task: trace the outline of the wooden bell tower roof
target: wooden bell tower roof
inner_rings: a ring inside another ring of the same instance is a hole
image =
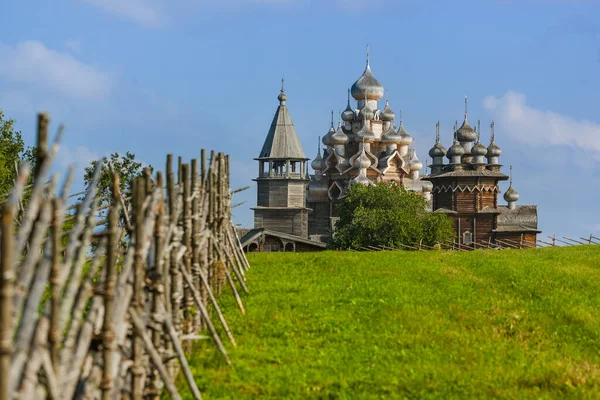
[[[277,109],[268,133],[259,156],[256,158],[257,160],[266,159],[280,159],[303,160],[308,160],[304,153],[293,124],[290,114],[286,105],[287,95],[285,94],[282,80],[282,88],[278,98],[280,104]]]

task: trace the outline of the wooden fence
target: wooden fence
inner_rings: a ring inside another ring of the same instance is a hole
[[[47,177],[59,147],[61,131],[52,145],[47,147],[48,116],[40,114],[38,121],[37,171],[30,172],[27,164],[21,167],[13,188],[3,203],[0,238],[0,399],[81,399],[158,398],[165,389],[173,399],[181,398],[173,380],[181,372],[195,398],[202,398],[189,368],[184,351],[194,339],[209,338],[218,347],[225,361],[230,364],[224,340],[235,346],[235,341],[217,301],[221,292],[232,291],[241,312],[245,312],[240,292],[247,292],[244,273],[249,267],[231,220],[231,198],[228,155],[201,150],[200,161],[193,159],[188,165],[179,158],[176,172],[172,167],[172,155],[167,156],[166,171],[152,175],[149,170],[134,182],[130,193],[120,193],[118,175],[114,173],[110,198],[101,198],[95,189],[102,169],[98,162],[89,191],[79,194],[83,200],[69,207],[72,169],[57,194],[58,176]],[[34,174],[33,185],[27,186],[29,173]]]
[[[600,239],[592,234],[587,237],[579,237],[579,241],[565,236],[557,237],[556,235],[548,236],[548,240],[537,239],[535,244],[525,240],[521,237],[519,241],[508,239],[498,239],[494,242],[488,241],[474,242],[467,244],[456,241],[448,241],[436,244],[434,247],[423,244],[422,242],[411,244],[399,244],[393,247],[387,246],[374,246],[362,247],[360,251],[406,250],[413,251],[441,250],[454,251],[466,251],[482,249],[494,249],[498,250],[507,249],[524,249],[550,247],[561,247],[583,245],[600,245]]]

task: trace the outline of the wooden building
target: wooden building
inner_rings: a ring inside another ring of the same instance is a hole
[[[498,205],[499,182],[510,179],[501,170],[499,159],[502,153],[494,138],[494,123],[491,124],[491,143],[487,148],[481,143],[479,133],[468,123],[467,102],[465,98],[465,114],[462,126],[454,131],[454,142],[447,152],[440,142],[439,122],[437,126],[436,142],[429,153],[433,160],[430,174],[422,179],[433,182],[433,197],[432,212],[445,213],[452,217],[458,242],[472,247],[474,241],[478,244],[495,243],[509,247],[530,244],[535,245],[538,232],[537,205],[516,205],[519,195],[512,185],[512,166],[509,188],[504,195],[507,205]],[[448,163],[444,165],[444,157],[448,158]]]
[[[380,110],[378,102],[384,97],[385,89],[372,73],[368,54],[366,67],[363,73],[349,89],[346,109],[341,114],[337,129],[335,128],[332,111],[331,125],[328,131],[319,142],[317,154],[311,164],[314,174],[308,183],[307,205],[312,210],[309,214],[309,236],[315,240],[326,241],[332,236],[338,217],[338,205],[346,197],[348,189],[355,184],[370,185],[379,182],[396,182],[409,190],[421,193],[429,200],[431,196],[431,182],[421,180],[420,175],[423,165],[416,155],[412,137],[408,134],[401,117],[397,120],[387,98],[384,107]],[[354,108],[351,103],[351,97],[357,102]]]
[[[346,109],[342,112],[336,130],[332,111],[330,130],[319,141],[316,158],[310,164],[315,173],[308,175],[307,160],[299,141],[286,104],[287,96],[282,88],[278,98],[279,104],[260,154],[256,159],[259,164],[257,205],[254,209],[254,228],[241,239],[246,251],[282,251],[321,250],[333,234],[338,217],[338,205],[346,197],[348,189],[355,184],[371,185],[377,182],[397,182],[405,188],[423,195],[431,205],[431,211],[452,216],[458,240],[465,244],[502,241],[535,243],[537,232],[537,206],[517,206],[518,195],[512,184],[504,196],[509,205],[498,205],[499,182],[510,178],[501,172],[501,166],[498,162],[501,152],[494,140],[492,123],[491,144],[487,148],[480,143],[478,132],[469,125],[465,104],[464,122],[460,128],[454,127],[454,142],[447,152],[440,142],[438,122],[435,145],[429,153],[433,160],[430,175],[421,176],[423,165],[417,156],[413,138],[407,133],[401,114],[396,127],[396,115],[392,110],[386,95],[385,106],[380,111],[378,103],[385,94],[384,86],[372,75],[368,54],[366,68],[349,90]],[[351,96],[356,102],[356,107],[351,106]],[[444,157],[450,160],[444,164]]]
[[[308,180],[306,159],[286,104],[287,98],[283,86],[278,97],[279,103],[266,138],[257,160],[259,165],[258,177],[253,180],[257,182],[257,205],[254,209],[254,228],[240,239],[246,251],[297,251],[310,249],[321,250],[326,246],[321,242],[312,244],[308,237],[308,214],[310,210],[306,206],[306,189]]]

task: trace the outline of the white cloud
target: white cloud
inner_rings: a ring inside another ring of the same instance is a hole
[[[110,90],[111,81],[108,75],[76,59],[69,54],[47,48],[44,44],[38,41],[29,40],[21,42],[12,47],[0,43],[0,76],[11,82],[24,83],[47,88],[67,96],[79,99],[102,99],[106,97]]]
[[[160,4],[155,0],[85,0],[85,1],[102,9],[108,13],[116,15],[122,18],[131,20],[137,23],[148,26],[158,26],[164,23],[166,18],[166,14]]]
[[[536,109],[526,104],[526,95],[510,91],[500,98],[489,96],[484,101],[484,106],[498,121],[497,126],[501,133],[519,142],[531,145],[562,145],[571,147],[575,149],[582,150],[591,158],[600,161],[600,124],[592,121],[584,120],[577,120],[573,118],[553,111]]]

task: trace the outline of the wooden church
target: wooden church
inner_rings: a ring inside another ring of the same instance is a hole
[[[469,125],[465,98],[465,114],[462,126],[454,129],[454,144],[447,150],[440,144],[439,127],[437,123],[436,142],[428,154],[433,159],[430,175],[421,175],[423,165],[417,156],[413,138],[407,133],[401,115],[396,126],[396,116],[386,99],[384,108],[380,110],[378,104],[385,94],[383,85],[373,76],[368,56],[365,71],[348,92],[348,101],[336,130],[332,119],[330,128],[320,141],[317,155],[310,164],[315,174],[308,174],[308,162],[297,135],[287,105],[287,97],[283,85],[277,99],[279,103],[266,138],[258,156],[257,204],[254,208],[254,228],[241,238],[244,251],[315,251],[324,249],[335,230],[338,214],[338,205],[345,197],[349,188],[355,184],[371,185],[376,182],[395,182],[426,197],[433,212],[448,214],[453,219],[458,242],[472,247],[487,241],[488,245],[502,241],[535,243],[537,232],[537,206],[516,205],[519,195],[511,184],[504,196],[507,206],[498,205],[499,182],[510,178],[500,171],[499,159],[501,151],[494,141],[493,122],[491,128],[491,143],[487,148],[480,142],[478,132]],[[350,95],[356,100],[356,107],[351,106]]]

